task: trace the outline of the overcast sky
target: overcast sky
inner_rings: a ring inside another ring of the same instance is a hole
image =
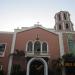
[[[38,22],[39,21],[42,26],[49,28],[53,28],[55,24],[54,16],[55,14],[56,13],[60,11],[69,11],[69,12],[71,15],[71,19],[74,25],[74,30],[75,28],[75,0],[0,0],[0,31],[13,31],[15,28],[20,27],[18,28],[24,27],[28,27],[32,26]]]

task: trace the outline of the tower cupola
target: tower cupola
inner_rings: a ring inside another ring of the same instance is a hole
[[[55,30],[61,31],[65,30],[63,31],[73,31],[73,25],[70,19],[70,16],[69,12],[65,11],[61,11],[55,14]]]

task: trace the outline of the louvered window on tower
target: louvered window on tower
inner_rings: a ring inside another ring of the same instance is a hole
[[[63,29],[62,28],[60,23],[59,26],[59,30]]]
[[[66,14],[64,12],[64,20],[66,20]]]
[[[70,28],[69,27],[68,23],[67,25],[66,23],[66,29]]]

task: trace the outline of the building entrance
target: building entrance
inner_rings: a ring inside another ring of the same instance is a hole
[[[33,58],[29,60],[27,66],[27,71],[26,75],[48,75],[48,69],[47,62],[42,58]]]
[[[30,74],[28,75],[44,75],[44,64],[41,62],[36,60],[32,62],[30,66],[30,72],[29,70]]]

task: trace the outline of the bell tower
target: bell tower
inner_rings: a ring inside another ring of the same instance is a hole
[[[70,15],[69,12],[65,11],[61,11],[57,13],[56,12],[54,19],[55,17],[55,30],[60,31],[73,31],[73,25],[70,19]]]

